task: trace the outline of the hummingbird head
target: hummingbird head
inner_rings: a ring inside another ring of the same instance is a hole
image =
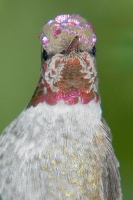
[[[85,20],[85,19],[78,15],[73,14],[73,15],[66,14],[57,16],[54,20],[51,20],[42,27],[41,31],[39,36],[42,44],[42,50],[41,54],[42,60],[42,66],[41,77],[39,85],[44,86],[44,91],[43,95],[46,102],[50,104],[54,104],[62,100],[69,104],[74,104],[80,101],[80,102],[84,104],[89,103],[93,99],[97,100],[98,96],[97,80],[97,76],[95,56],[96,49],[95,47],[96,37],[93,31],[92,25]]]

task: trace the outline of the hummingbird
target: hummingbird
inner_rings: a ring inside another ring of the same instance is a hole
[[[96,49],[95,44],[97,39],[92,26],[88,21],[77,14],[63,14],[58,16],[54,19],[49,21],[43,26],[39,35],[41,43],[41,66],[40,79],[33,95],[26,109],[5,129],[0,137],[0,194],[3,200],[122,200],[119,170],[119,165],[112,146],[112,140],[109,128],[102,116],[101,103],[98,87],[98,81],[96,63]]]

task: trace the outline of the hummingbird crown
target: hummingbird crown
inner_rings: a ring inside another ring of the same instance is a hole
[[[41,77],[37,88],[35,92],[29,105],[35,106],[39,103],[44,101],[49,104],[55,104],[60,101],[64,101],[68,104],[75,104],[79,102],[83,104],[87,104],[93,99],[98,100],[97,74],[96,68],[95,53],[96,49],[95,48],[96,37],[93,32],[93,28],[91,24],[86,21],[85,19],[78,15],[72,14],[74,15],[61,15],[57,16],[54,20],[50,20],[48,23],[43,26],[41,32],[39,36],[42,43],[42,64]]]
[[[74,15],[70,15],[66,14],[68,15],[61,15],[57,16],[54,20],[50,20],[48,23],[43,26],[40,35],[40,39],[42,43],[44,49],[49,53],[58,53],[64,51],[69,45],[73,39],[77,36],[79,37],[79,41],[80,49],[82,49],[84,51],[91,51],[91,50],[94,45],[96,41],[96,36],[93,32],[93,28],[91,24],[89,23],[83,18],[79,15],[73,14]]]

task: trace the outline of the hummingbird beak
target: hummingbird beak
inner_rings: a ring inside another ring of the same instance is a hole
[[[76,36],[75,37],[72,41],[68,47],[68,48],[66,51],[67,56],[69,53],[73,51],[78,52],[79,50],[79,38],[80,37]]]

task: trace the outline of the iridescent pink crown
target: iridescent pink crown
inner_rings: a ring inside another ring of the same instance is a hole
[[[80,44],[81,44],[81,48],[85,51],[88,50],[86,51],[90,50],[96,41],[96,36],[93,32],[93,28],[91,24],[89,23],[83,18],[79,15],[74,14],[72,15],[66,14],[68,15],[61,15],[57,16],[54,20],[50,20],[47,24],[43,26],[40,35],[40,39],[44,48],[48,53],[51,52],[58,53],[63,51],[68,46],[75,36],[76,35],[78,35]]]

